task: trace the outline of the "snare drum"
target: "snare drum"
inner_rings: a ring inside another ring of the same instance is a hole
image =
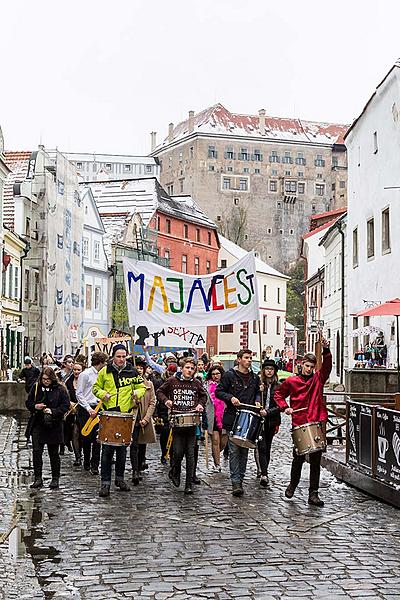
[[[171,426],[174,428],[180,428],[200,426],[201,420],[200,413],[196,412],[189,413],[172,413],[171,418]]]
[[[99,424],[98,441],[102,444],[116,446],[126,446],[130,445],[132,438],[133,425],[134,419],[133,414],[127,413],[120,413],[112,411],[105,411],[100,413],[99,414]]]
[[[292,438],[297,454],[302,455],[324,450],[326,447],[326,435],[321,423],[319,422],[313,422],[292,428]]]
[[[257,443],[260,437],[263,422],[263,418],[255,412],[247,409],[237,411],[233,425],[229,435],[230,440],[237,445],[245,448],[249,448],[253,449],[257,447]]]

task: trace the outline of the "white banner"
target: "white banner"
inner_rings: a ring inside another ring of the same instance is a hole
[[[123,258],[125,288],[130,326],[141,327],[146,327],[150,332],[164,326],[185,328],[229,324],[259,319],[257,281],[254,254],[249,253],[232,266],[212,274],[197,276],[176,272],[152,263]]]

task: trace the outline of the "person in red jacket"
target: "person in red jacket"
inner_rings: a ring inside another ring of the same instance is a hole
[[[301,374],[287,378],[276,391],[274,397],[276,404],[287,414],[292,415],[292,426],[296,427],[313,422],[321,422],[325,428],[328,414],[323,397],[323,391],[324,385],[328,379],[332,368],[332,358],[327,340],[322,339],[323,351],[323,362],[320,370],[315,370],[317,360],[314,354],[309,353],[304,356],[301,365]],[[314,506],[322,507],[324,503],[318,496],[320,476],[320,467],[322,451],[317,451],[309,454],[310,472],[309,494],[308,503]],[[284,493],[287,498],[292,498],[301,478],[302,467],[305,460],[305,455],[298,455],[294,448],[290,482]],[[290,408],[285,400],[290,395]],[[298,409],[305,409],[297,412]]]

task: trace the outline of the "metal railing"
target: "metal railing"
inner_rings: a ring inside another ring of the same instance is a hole
[[[359,400],[369,404],[378,404],[383,407],[400,410],[400,394],[354,392],[353,392],[325,392],[324,397],[328,412],[328,418],[326,434],[327,434],[327,443],[331,445],[336,441],[340,444],[344,444],[346,440],[347,424],[346,400]]]

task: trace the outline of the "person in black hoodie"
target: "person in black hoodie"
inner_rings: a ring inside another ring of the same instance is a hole
[[[27,356],[24,360],[24,368],[20,372],[19,377],[19,381],[25,381],[25,390],[28,395],[31,389],[38,379],[40,374],[40,370],[34,365],[32,359]]]
[[[258,455],[261,473],[260,484],[263,487],[267,487],[269,482],[268,475],[268,469],[270,458],[272,441],[277,429],[281,423],[280,410],[274,400],[274,395],[275,391],[279,385],[277,375],[278,371],[278,367],[274,360],[268,359],[262,363],[261,380],[261,391],[263,392],[264,408],[260,411],[260,415],[264,417],[262,437],[258,444]]]
[[[26,402],[26,406],[31,413],[31,425],[30,429],[32,438],[33,452],[34,481],[30,488],[37,489],[43,487],[42,471],[44,446],[47,445],[51,465],[52,479],[49,487],[56,490],[59,486],[60,466],[59,445],[63,443],[63,417],[70,407],[69,395],[64,385],[60,383],[52,368],[44,367],[38,381],[31,389]]]
[[[248,349],[241,349],[237,355],[237,366],[231,369],[224,374],[215,392],[216,397],[223,400],[227,406],[223,418],[223,428],[229,432],[232,428],[235,418],[237,409],[241,404],[254,405],[259,401],[260,391],[260,378],[251,370],[252,352]],[[232,496],[243,496],[243,481],[247,465],[248,452],[248,448],[241,447],[235,444],[229,438],[229,457],[230,473],[232,485]]]

